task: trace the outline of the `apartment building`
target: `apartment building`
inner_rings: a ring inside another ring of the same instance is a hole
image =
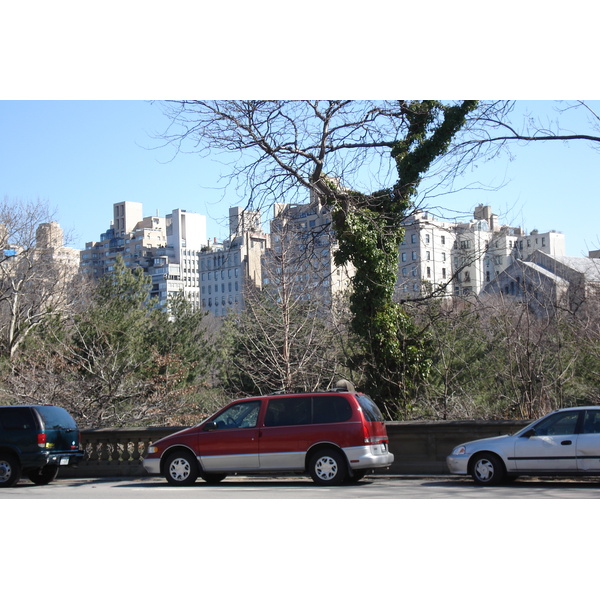
[[[118,254],[129,268],[141,267],[150,276],[152,283],[151,296],[157,298],[161,307],[166,308],[169,298],[182,292],[194,307],[200,308],[199,265],[201,251],[206,245],[206,216],[176,208],[165,217],[155,216],[143,217],[143,207],[141,203],[126,201],[113,204],[113,219],[108,230],[100,236],[100,241],[88,242],[81,254],[81,270],[94,278],[99,278],[112,271]]]
[[[297,294],[307,298],[317,297],[324,306],[329,306],[333,297],[347,287],[354,272],[352,265],[337,267],[334,262],[334,253],[337,247],[337,241],[331,226],[331,214],[329,208],[322,204],[318,196],[312,194],[309,204],[283,204],[279,203],[274,205],[274,217],[271,223],[271,247],[263,259],[263,285],[281,285],[283,278],[287,276],[297,290]]]
[[[528,234],[520,227],[500,225],[490,206],[479,205],[474,211],[472,220],[464,223],[442,221],[426,211],[418,211],[407,221],[405,238],[399,249],[399,268],[396,289],[396,295],[398,299],[419,297],[432,293],[460,296],[480,293],[484,286],[495,278],[517,259],[526,259],[537,250],[553,256],[565,256],[564,234],[554,231],[542,233],[535,229]]]
[[[260,212],[246,210],[240,207],[229,208],[229,238],[220,243],[214,241],[204,248],[199,258],[200,296],[202,309],[216,316],[224,316],[231,312],[240,312],[245,308],[244,299],[249,285],[260,287],[262,274],[261,259],[268,247],[269,237],[261,228]]]

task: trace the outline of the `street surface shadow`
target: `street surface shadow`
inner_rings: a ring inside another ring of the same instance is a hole
[[[453,478],[424,481],[421,485],[429,487],[447,487],[481,489],[487,489],[506,488],[511,489],[546,488],[588,489],[599,486],[600,478],[596,477],[583,477],[580,479],[570,479],[547,477],[528,477],[524,476],[512,481],[504,482],[495,486],[480,486],[474,483],[471,478]]]
[[[181,488],[194,488],[196,487],[218,489],[237,488],[276,488],[281,487],[290,488],[317,488],[321,487],[325,488],[329,486],[318,486],[309,479],[268,479],[250,478],[241,480],[232,477],[230,480],[226,479],[218,484],[210,484],[200,479],[193,484],[185,486],[181,486]],[[130,481],[120,483],[117,487],[154,488],[164,488],[175,489],[179,486],[172,486],[164,480],[155,480],[139,480],[134,482]],[[369,485],[374,482],[367,480],[361,480],[360,482],[349,484],[344,484],[334,487],[350,487],[354,488]]]

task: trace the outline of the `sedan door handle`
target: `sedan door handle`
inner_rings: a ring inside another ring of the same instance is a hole
[[[571,445],[572,443],[572,441],[570,440],[563,440],[561,443],[561,445]]]

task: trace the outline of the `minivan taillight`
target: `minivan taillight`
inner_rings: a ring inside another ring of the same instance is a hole
[[[42,448],[45,448],[46,444],[46,433],[38,433],[37,436],[37,445]]]

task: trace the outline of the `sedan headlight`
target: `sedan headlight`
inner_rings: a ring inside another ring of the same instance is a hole
[[[158,447],[152,445],[148,447],[148,455],[156,453],[160,452],[159,451]]]
[[[452,452],[453,455],[462,455],[466,454],[466,446],[462,445],[461,446],[455,447],[453,451]]]

